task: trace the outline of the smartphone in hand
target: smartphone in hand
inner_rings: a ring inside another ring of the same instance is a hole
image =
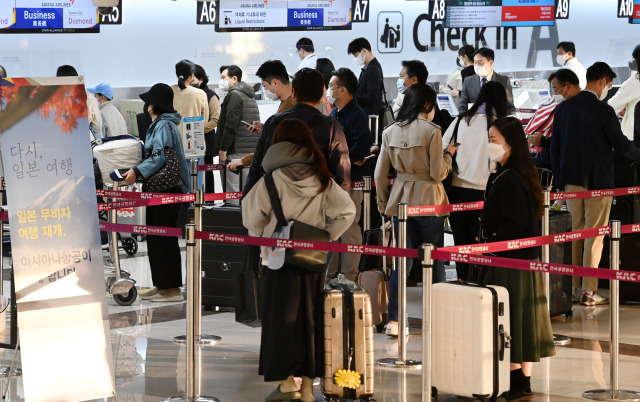
[[[258,129],[255,126],[245,121],[241,121],[241,123],[247,127],[247,128],[255,130]]]

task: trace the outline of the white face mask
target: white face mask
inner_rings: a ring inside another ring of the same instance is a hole
[[[219,86],[220,90],[224,92],[228,92],[229,88],[229,80],[222,80],[222,78],[219,82]]]
[[[561,66],[565,65],[566,59],[565,60],[565,55],[557,55],[556,59],[557,63],[561,65]]]
[[[501,162],[506,152],[503,145],[494,143],[489,143],[486,147],[487,153],[489,157],[490,161],[498,163]]]
[[[474,65],[474,72],[479,76],[484,77],[488,76],[488,75],[485,70],[485,66],[482,66]]]
[[[564,96],[560,94],[561,95],[555,94],[557,95],[553,95],[553,99],[558,103],[560,103],[565,100]]]
[[[334,104],[337,99],[333,97],[333,89],[327,89],[326,94],[327,101],[331,104]]]
[[[402,94],[406,89],[406,87],[404,85],[405,80],[401,78],[400,77],[397,81],[397,89],[399,94]]]
[[[362,67],[364,64],[365,66],[365,57],[363,53],[364,52],[360,52],[359,56],[355,57],[354,55],[353,60],[353,61],[357,66]]]
[[[271,92],[271,91],[265,88],[264,90],[266,98],[272,101],[275,101],[279,99],[276,92]],[[273,84],[270,86],[273,87]],[[276,91],[277,93],[277,90]]]
[[[606,84],[602,91],[599,98],[602,101],[604,101],[608,94],[610,87],[607,85]]]

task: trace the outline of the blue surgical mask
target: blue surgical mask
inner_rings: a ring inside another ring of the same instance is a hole
[[[404,85],[405,80],[401,78],[400,77],[397,81],[397,89],[399,94],[402,94],[406,89],[406,87]]]

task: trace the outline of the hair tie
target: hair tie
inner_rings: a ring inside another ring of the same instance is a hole
[[[179,77],[179,79],[184,80],[184,78],[181,74]]]

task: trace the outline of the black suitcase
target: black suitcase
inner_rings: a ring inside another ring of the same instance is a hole
[[[549,274],[550,287],[549,308],[551,317],[563,315],[570,318],[573,314],[572,309],[572,277],[568,275]],[[550,234],[557,234],[572,231],[571,214],[567,211],[551,211],[550,216]],[[565,242],[563,243],[553,244],[549,246],[550,262],[571,265],[572,261],[572,242]]]
[[[635,233],[631,234],[625,234],[621,237],[620,244],[620,269],[639,272],[640,268],[639,258],[640,252],[640,233]],[[620,303],[636,302],[640,302],[640,284],[632,282],[620,281],[619,291],[620,289]]]

